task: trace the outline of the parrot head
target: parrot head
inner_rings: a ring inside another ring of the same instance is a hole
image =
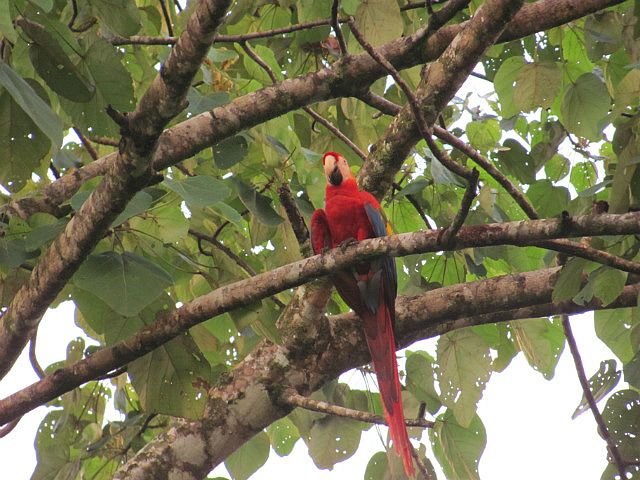
[[[329,151],[331,152],[324,153],[323,160],[324,171],[329,183],[335,186],[339,186],[344,181],[354,177],[345,158],[338,153]]]

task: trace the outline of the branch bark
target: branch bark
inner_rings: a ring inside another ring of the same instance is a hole
[[[132,337],[98,351],[89,357],[62,369],[0,401],[0,424],[5,423],[60,395],[142,356],[197,324],[222,313],[304,283],[316,277],[353,265],[359,261],[383,254],[393,256],[439,251],[443,249],[440,230],[396,235],[366,240],[344,249],[338,248],[329,252],[283,266],[248,279],[229,284],[196,299],[173,311],[159,313],[155,323],[144,328]],[[601,214],[571,218],[538,220],[462,227],[446,248],[454,250],[466,248],[507,244],[523,246],[537,241],[559,237],[638,234],[640,230],[640,211],[623,215]],[[302,332],[309,327],[302,317],[297,323],[284,325],[285,345],[305,356],[309,345],[320,340]],[[478,298],[472,301],[473,295],[472,287],[461,286],[469,297],[466,303],[451,294],[451,290],[439,289],[434,292],[447,292],[446,302],[453,305],[447,311],[458,305],[467,305],[479,314],[484,313]],[[524,306],[517,302],[527,297],[526,291],[516,295],[516,299],[511,300],[513,293],[501,296],[495,286],[492,295],[509,302],[500,309],[507,310]],[[434,322],[439,317],[433,313],[430,317]],[[415,318],[422,318],[416,311]],[[551,301],[550,297],[541,303]],[[471,315],[470,310],[463,315]]]
[[[152,84],[142,97],[135,111],[129,115],[113,115],[121,121],[122,136],[119,152],[108,166],[104,179],[39,260],[29,279],[18,291],[1,319],[0,330],[0,379],[9,371],[47,309],[78,268],[134,194],[148,183],[153,174],[151,163],[158,138],[166,124],[185,107],[187,90],[213,39],[217,28],[230,4],[230,0],[202,0],[192,15],[185,30]]]
[[[344,96],[359,96],[367,90],[369,85],[387,73],[366,53],[358,55],[349,55],[319,72],[288,80],[235,99],[225,105],[187,120],[167,130],[161,136],[152,160],[155,170],[161,170],[188,158],[205,149],[239,132],[298,108],[328,99]],[[563,24],[622,2],[622,0],[541,0],[535,3],[524,5],[513,18],[497,41],[505,42],[524,37],[545,29]],[[24,218],[38,211],[55,213],[58,206],[73,195],[85,181],[106,173],[109,164],[115,160],[116,154],[110,154],[75,171],[50,184],[43,190],[42,197],[18,199],[7,205],[4,210]],[[432,61],[440,56],[446,47],[463,28],[464,24],[445,26],[417,45],[411,43],[418,34],[391,42],[377,49],[399,70]],[[376,185],[376,181],[372,179],[370,185]]]

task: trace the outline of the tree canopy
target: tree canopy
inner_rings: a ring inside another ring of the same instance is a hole
[[[422,477],[435,478],[434,464],[449,479],[479,479],[478,465],[487,440],[477,405],[493,373],[505,370],[518,354],[549,381],[561,354],[573,356],[585,396],[574,414],[594,415],[609,460],[602,479],[640,476],[640,168],[640,2],[616,0],[333,0],[12,0],[0,4],[0,378],[7,374],[28,343],[34,352],[39,322],[46,310],[68,300],[75,305],[75,322],[87,335],[69,342],[66,360],[42,368],[32,354],[39,381],[0,400],[0,435],[9,435],[19,418],[42,404],[50,408],[35,437],[38,462],[33,479],[202,478],[223,461],[234,479],[246,479],[261,467],[271,451],[286,457],[301,440],[318,469],[330,468],[354,454],[363,431],[382,419],[379,395],[338,382],[340,374],[370,361],[358,319],[332,290],[327,274],[381,254],[398,257],[397,348],[437,336],[437,354],[411,350],[401,372],[404,405]],[[319,160],[329,150],[342,152],[358,172],[359,185],[378,197],[397,235],[360,242],[311,257],[308,224],[312,211],[323,206],[325,178]],[[569,315],[594,310],[596,335],[613,352],[597,372],[584,372]],[[402,478],[402,464],[390,449],[373,453],[364,475],[366,479]],[[116,420],[105,414],[109,404],[122,416]]]

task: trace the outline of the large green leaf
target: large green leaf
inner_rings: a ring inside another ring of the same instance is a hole
[[[470,142],[474,147],[481,151],[489,151],[496,147],[501,136],[501,129],[498,121],[494,119],[490,119],[486,120],[469,122],[466,127],[466,132]]]
[[[267,433],[272,447],[276,454],[282,457],[290,454],[299,438],[301,437],[296,427],[288,417],[284,417],[271,424],[267,429]]]
[[[582,273],[587,264],[586,260],[579,258],[571,258],[562,268],[556,279],[552,296],[552,301],[555,303],[571,299],[579,292],[583,281],[582,277]]]
[[[504,141],[503,148],[498,152],[497,156],[499,160],[501,169],[506,173],[515,177],[521,182],[525,184],[530,184],[534,182],[536,170],[534,161],[524,147],[517,140],[509,138]]]
[[[608,113],[611,100],[605,84],[599,77],[592,73],[585,73],[569,86],[564,95],[561,107],[561,119],[564,126],[572,133],[590,140],[599,140],[605,119]]]
[[[278,226],[284,219],[272,208],[270,199],[259,193],[256,190],[237,178],[233,178],[239,198],[248,210],[263,224],[270,227]]]
[[[225,465],[234,480],[246,480],[262,466],[267,460],[269,456],[270,444],[268,435],[264,432],[260,432],[225,459]]]
[[[182,197],[186,203],[195,207],[205,207],[219,202],[228,197],[231,191],[227,185],[222,181],[212,177],[203,175],[190,177],[180,180],[176,180],[165,178],[164,183],[167,187]]]
[[[136,6],[135,0],[88,0],[96,17],[115,33],[127,37],[136,34],[140,28],[140,14]]]
[[[438,375],[439,385],[441,393],[440,397],[442,401],[452,412],[458,424],[468,427],[475,418],[477,403],[481,397],[486,383],[489,379],[491,374],[491,357],[489,347],[485,340],[470,329],[454,331],[440,337],[437,344]]]
[[[618,383],[621,377],[621,371],[616,369],[616,361],[612,359],[611,360],[601,361],[599,369],[589,380],[589,388],[596,402],[604,398]],[[589,404],[583,393],[580,403],[572,415],[572,420],[581,414],[589,409]]]
[[[63,29],[51,21],[48,29],[33,22],[23,21],[19,23],[22,28],[32,40],[29,50],[29,56],[35,69],[53,91],[72,101],[85,102],[92,98],[95,92],[95,86],[89,77],[83,74],[60,43],[67,40],[58,31]],[[50,27],[55,24],[55,28]]]
[[[220,142],[212,147],[216,166],[221,169],[228,169],[242,160],[246,155],[248,151],[248,144],[244,135],[237,135],[224,140]]]
[[[527,192],[527,196],[536,207],[537,210],[542,217],[552,217],[559,214],[566,209],[570,199],[570,194],[567,188],[553,185],[551,181],[547,180],[539,180],[532,184]]]
[[[193,418],[201,417],[205,404],[205,397],[198,385],[210,383],[212,379],[209,365],[189,334],[179,336],[144,356],[130,363],[127,370],[134,388],[144,409],[149,412]],[[85,320],[95,332],[103,336],[107,345],[111,345],[136,333],[143,328],[154,323],[159,312],[173,308],[173,303],[168,295],[164,294],[155,300],[136,315],[130,316],[121,316],[97,296],[81,289],[76,289],[73,294],[74,299]]]
[[[500,66],[494,78],[494,87],[500,101],[501,112],[504,118],[512,117],[521,111],[516,105],[514,97],[515,85],[520,70],[524,67],[525,63],[524,59],[519,56],[513,56],[506,59]]]
[[[625,365],[628,362],[634,357],[635,349],[631,339],[631,334],[634,327],[640,323],[640,308],[626,308],[622,309],[598,310],[594,312],[595,331],[598,336]]]
[[[447,478],[451,480],[480,480],[478,469],[479,461],[486,445],[486,433],[483,423],[477,415],[473,416],[468,426],[464,427],[457,422],[455,415],[448,409],[444,414],[439,416],[433,429],[429,429],[429,436],[434,453],[440,464]]]
[[[633,390],[622,390],[611,395],[602,414],[610,435],[618,449],[623,459],[628,462],[640,462],[640,393]]]
[[[49,150],[51,144],[49,140],[29,115],[24,111],[7,90],[0,90],[0,159],[0,183],[8,190],[16,192],[22,188],[27,180],[31,178],[32,172],[37,171],[41,161]],[[33,86],[41,90],[43,88],[30,80]],[[44,112],[45,117],[48,106],[42,102],[47,107]],[[0,67],[4,64],[0,63]]]
[[[362,430],[358,422],[347,418],[328,416],[315,422],[311,428],[308,442],[309,454],[317,467],[323,469],[330,469],[337,463],[347,459],[355,453],[359,444]]]
[[[63,129],[63,124],[59,117],[52,111],[47,102],[42,98],[47,99],[46,94],[43,89],[34,82],[29,82],[18,76],[5,62],[0,62],[0,83],[7,91],[13,99],[30,118],[37,127],[49,138],[56,149],[62,145]],[[33,88],[37,85],[38,93]]]
[[[588,282],[584,287],[574,298],[574,302],[582,305],[591,301],[594,296],[600,300],[603,306],[607,306],[612,302],[621,294],[626,282],[627,277],[627,273],[610,267],[603,266],[590,273]]]
[[[129,252],[120,255],[112,252],[103,253],[90,255],[74,276],[73,281],[76,286],[93,294],[102,300],[117,313],[126,316],[131,316],[135,315],[161,295],[164,290],[174,282],[164,269],[143,257]]]
[[[534,369],[538,371],[548,380],[553,378],[559,358],[564,346],[564,335],[562,327],[557,321],[552,321],[545,318],[538,319],[530,319],[515,321],[510,323],[514,338],[515,343],[525,356],[528,362]]]
[[[433,358],[427,353],[422,351],[418,351],[408,355],[405,367],[407,377],[406,380],[406,387],[418,400],[425,403],[428,411],[433,414],[440,408],[441,404],[438,394],[435,389],[435,379],[436,377]]]
[[[15,43],[17,38],[17,34],[15,30],[13,25],[13,21],[11,13],[10,2],[0,2],[0,35],[4,37],[11,42]]]
[[[560,91],[562,84],[562,75],[560,70],[556,64],[552,62],[537,62],[524,65],[518,71],[513,98],[516,106],[524,111],[530,111],[540,108],[549,108]]]
[[[403,33],[403,22],[398,4],[395,2],[388,2],[385,0],[362,0],[356,12],[355,19],[357,28],[374,47],[391,41]]]
[[[94,39],[83,58],[83,66],[89,73],[95,84],[95,94],[91,98],[78,103],[61,99],[61,104],[63,108],[73,119],[77,127],[94,135],[116,136],[120,133],[118,127],[106,113],[105,109],[109,105],[120,111],[129,111],[133,109],[134,103],[134,95],[131,75],[122,64],[122,56],[117,49],[104,40],[100,39]]]

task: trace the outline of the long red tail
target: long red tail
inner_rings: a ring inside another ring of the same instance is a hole
[[[395,349],[395,340],[390,312],[382,297],[376,315],[362,315],[366,339],[372,358],[387,421],[389,425],[390,435],[396,450],[402,459],[407,476],[413,478],[415,474],[412,458],[412,448],[407,433],[402,405],[401,389],[399,379]]]

